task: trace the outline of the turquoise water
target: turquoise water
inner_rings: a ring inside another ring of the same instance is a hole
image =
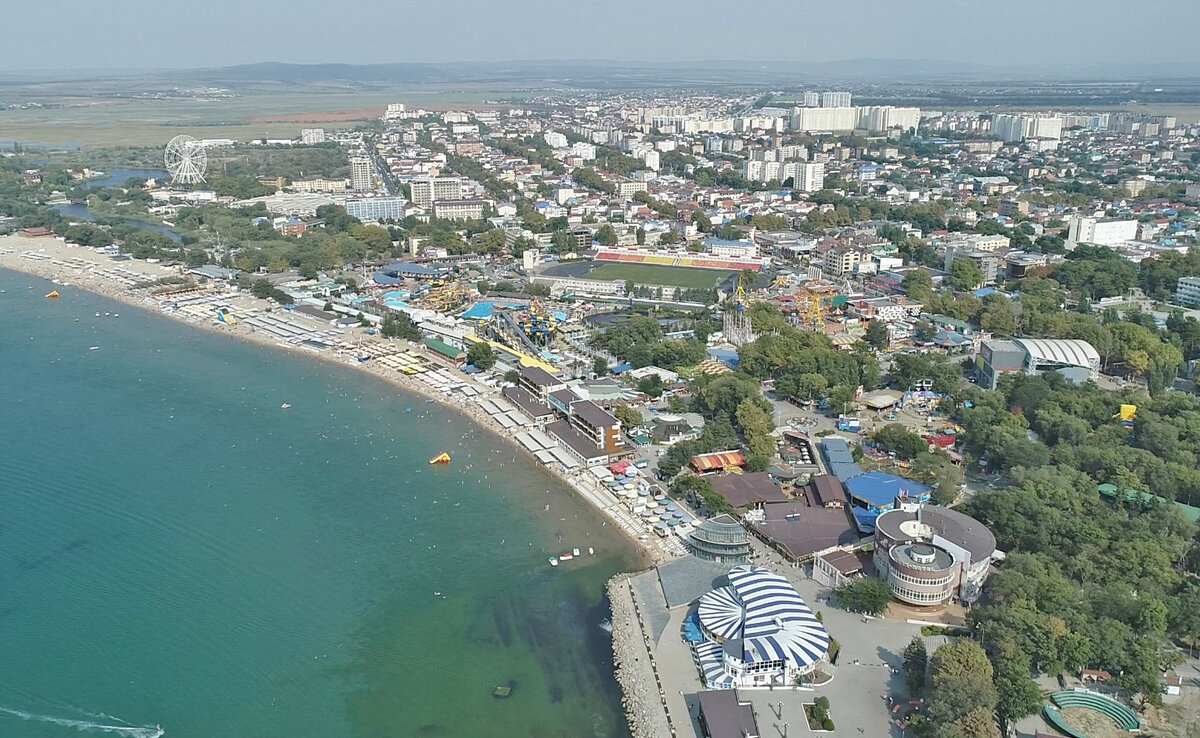
[[[85,733],[153,736],[159,723],[167,736],[625,736],[606,632],[602,585],[611,573],[637,565],[633,549],[588,506],[529,461],[451,412],[348,369],[231,340],[65,287],[59,301],[43,299],[48,282],[0,270],[0,409],[0,639],[0,735],[44,738]],[[546,557],[576,546],[585,549],[583,558],[551,570]],[[429,467],[427,459],[445,449],[455,456],[449,467]],[[514,681],[509,699],[492,698],[493,686]]]

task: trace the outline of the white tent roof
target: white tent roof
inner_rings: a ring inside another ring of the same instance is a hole
[[[1093,368],[1098,368],[1100,361],[1100,356],[1094,347],[1086,341],[1075,339],[1037,339],[1021,338],[1013,341],[1027,351],[1036,362],[1051,362],[1066,365]]]

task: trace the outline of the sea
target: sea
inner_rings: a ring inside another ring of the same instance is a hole
[[[603,585],[614,573],[639,567],[638,553],[592,508],[524,455],[448,408],[344,367],[211,333],[46,280],[0,269],[0,652],[0,736],[47,738],[93,734],[140,738],[492,736],[628,736],[613,670]],[[547,558],[577,547],[583,556],[552,569]],[[446,450],[451,464],[431,467],[427,460]],[[507,699],[492,695],[498,685],[512,688]]]

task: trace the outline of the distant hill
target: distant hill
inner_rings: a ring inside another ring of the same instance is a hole
[[[183,78],[219,82],[275,82],[295,84],[306,84],[336,82],[365,83],[406,83],[423,84],[454,81],[454,77],[436,65],[421,63],[403,63],[362,65],[348,64],[297,64],[273,62],[265,62],[218,68],[191,70],[175,73]]]

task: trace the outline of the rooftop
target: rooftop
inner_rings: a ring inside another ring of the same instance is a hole
[[[711,480],[714,490],[721,495],[734,507],[746,507],[762,503],[786,502],[788,498],[783,492],[771,479],[769,474],[765,472],[738,474],[714,478]]]
[[[585,459],[591,459],[608,456],[608,452],[596,447],[595,443],[570,425],[569,421],[564,419],[549,423],[546,427],[546,431],[568,446],[580,456]]]
[[[759,731],[751,703],[740,703],[735,690],[705,690],[695,694],[710,738],[742,738],[759,736]]]
[[[584,400],[573,402],[570,406],[571,413],[580,418],[589,425],[595,428],[608,428],[618,425],[619,421],[610,413],[591,401]]]
[[[828,548],[856,543],[861,537],[848,508],[811,507],[799,502],[769,504],[765,509],[766,517],[764,521],[752,524],[754,529],[775,544],[785,549],[792,558],[801,559]]]

